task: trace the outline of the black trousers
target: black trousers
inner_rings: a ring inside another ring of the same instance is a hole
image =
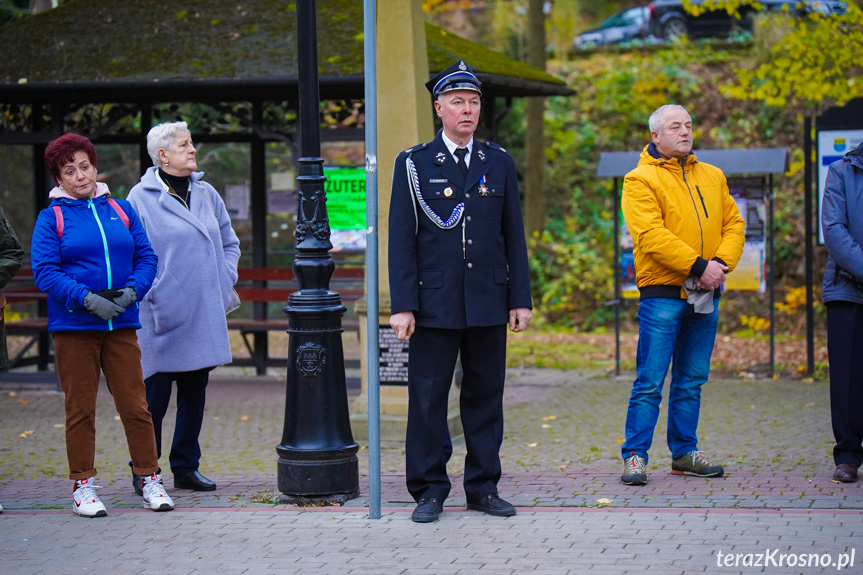
[[[863,463],[863,304],[844,301],[827,302],[828,352],[829,362],[831,415],[832,426],[836,442],[834,449],[834,461],[836,465],[848,463],[858,467]]]
[[[505,373],[506,325],[460,329],[445,329],[417,327],[409,343],[409,402],[406,447],[406,486],[416,501],[423,497],[434,497],[442,501],[449,495],[451,484],[445,468],[452,452],[447,423],[447,403],[457,356],[461,353],[463,376],[460,394],[460,410],[467,450],[464,475],[464,488],[468,502],[474,502],[491,493],[497,493],[497,484],[501,475],[499,452],[503,437],[503,397]]]
[[[152,417],[158,454],[161,458],[162,448],[162,422],[168,408],[172,392],[173,382],[177,382],[177,409],[175,429],[169,460],[173,476],[180,477],[198,470],[201,453],[199,437],[203,419],[207,385],[210,368],[187,372],[162,372],[154,374],[145,379],[148,408]]]

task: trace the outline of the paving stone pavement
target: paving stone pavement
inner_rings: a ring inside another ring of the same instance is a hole
[[[98,402],[97,458],[99,493],[109,510],[109,517],[90,520],[72,515],[64,449],[62,394],[26,385],[0,387],[0,520],[0,574],[275,573],[644,573],[758,572],[793,573],[863,572],[863,483],[838,485],[830,482],[832,441],[827,383],[795,381],[712,381],[705,387],[699,438],[711,459],[725,464],[727,476],[710,480],[670,475],[664,416],[657,427],[646,487],[620,485],[620,441],[632,377],[535,369],[511,369],[505,398],[507,423],[500,492],[520,509],[516,518],[493,518],[466,510],[460,475],[465,446],[457,441],[450,467],[454,486],[438,524],[414,525],[408,518],[413,505],[404,487],[404,453],[398,443],[382,448],[382,519],[368,519],[368,449],[363,444],[359,453],[361,497],[337,508],[298,508],[277,503],[275,444],[279,444],[284,416],[284,373],[250,378],[231,368],[221,368],[210,383],[203,439],[202,471],[220,485],[212,494],[175,490],[169,472],[164,481],[178,508],[168,514],[146,511],[131,489],[124,436],[106,389]]]

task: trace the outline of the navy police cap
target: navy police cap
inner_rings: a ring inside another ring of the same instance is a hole
[[[481,94],[481,86],[482,84],[467,64],[462,59],[444,70],[425,84],[427,88],[436,100],[440,94],[455,90],[471,90]]]

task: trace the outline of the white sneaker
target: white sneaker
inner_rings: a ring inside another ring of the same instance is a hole
[[[167,494],[163,485],[161,475],[157,474],[143,477],[143,507],[148,507],[154,511],[169,511],[174,509],[174,504],[171,498]]]
[[[103,517],[107,515],[106,508],[100,500],[95,491],[94,478],[89,478],[76,481],[73,493],[73,510],[76,514],[87,517]]]
[[[3,508],[1,504],[0,506],[0,513],[4,512],[3,511]]]

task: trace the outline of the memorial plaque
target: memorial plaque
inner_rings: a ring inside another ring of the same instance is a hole
[[[379,363],[380,383],[388,385],[408,385],[408,380],[409,341],[400,341],[391,327],[387,325],[379,325]]]

